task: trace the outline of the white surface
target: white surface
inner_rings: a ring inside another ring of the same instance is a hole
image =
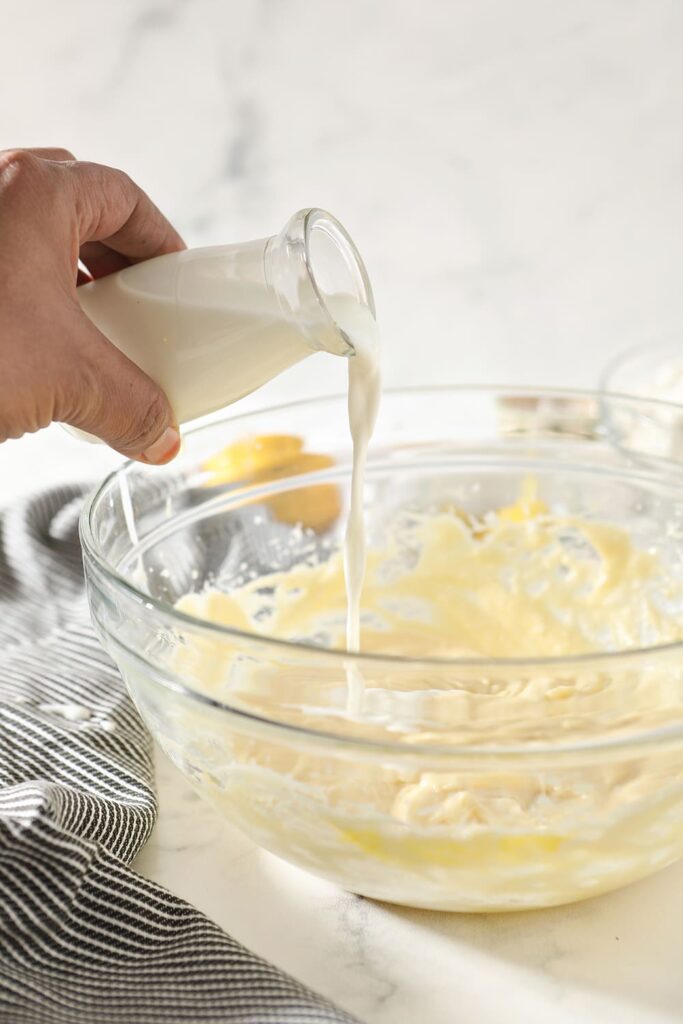
[[[31,0],[6,12],[0,42],[0,146],[60,144],[82,156],[124,167],[148,189],[193,245],[257,237],[277,231],[297,207],[316,204],[329,208],[348,227],[370,267],[383,331],[386,383],[475,380],[591,384],[609,355],[638,342],[683,336],[683,61],[683,7],[674,0],[579,0],[567,5],[535,0],[430,0],[318,0],[196,0],[192,3],[135,0],[93,5],[92,0]],[[680,1020],[683,1009],[679,927],[683,908],[683,868],[677,867],[622,893],[564,910],[507,917],[456,917],[395,910],[349,897],[264,855],[226,828],[166,766],[160,773],[161,818],[140,863],[141,870],[197,904],[236,936],[374,1024],[449,1024],[511,1020],[624,1024]],[[103,449],[82,446],[54,427],[41,435],[0,447],[0,477],[3,500],[43,483],[97,476],[117,460]],[[249,404],[343,388],[345,366],[318,356],[289,372]]]

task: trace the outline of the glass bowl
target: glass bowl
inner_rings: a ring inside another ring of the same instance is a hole
[[[607,364],[601,376],[600,386],[606,393],[632,396],[682,406],[677,417],[672,419],[668,407],[661,410],[653,403],[649,416],[639,424],[639,435],[633,438],[633,446],[648,449],[652,443],[653,432],[662,438],[667,431],[669,435],[668,445],[670,457],[677,461],[683,460],[683,344],[679,341],[669,341],[636,346],[622,352]],[[663,420],[664,432],[656,421],[661,414]]]
[[[668,341],[634,347],[622,352],[607,364],[602,374],[601,385],[606,392],[631,395],[649,399],[655,399],[677,404],[683,404],[683,342]]]
[[[651,637],[645,615],[637,644],[621,649],[616,624],[599,653],[537,658],[378,654],[353,655],[325,647],[325,636],[303,642],[225,626],[174,607],[179,598],[211,588],[228,594],[261,577],[265,594],[272,572],[325,562],[341,543],[351,480],[345,396],[300,403],[222,420],[189,433],[178,461],[161,470],[130,462],[108,478],[85,504],[81,525],[88,596],[95,628],[122,673],[138,709],[162,748],[185,775],[258,845],[355,893],[415,907],[463,911],[501,911],[557,905],[616,888],[669,864],[683,853],[683,646]],[[365,499],[370,550],[380,544],[393,517],[447,507],[474,518],[513,503],[530,477],[551,512],[624,527],[638,550],[658,555],[671,580],[683,580],[683,475],[669,448],[680,409],[606,394],[530,389],[433,388],[385,393],[369,458]],[[296,451],[312,453],[279,468],[260,456],[287,441],[297,437]],[[683,631],[683,611],[664,587],[659,599]],[[639,602],[641,586],[624,560],[627,600]],[[348,679],[362,680],[360,703],[350,709]]]

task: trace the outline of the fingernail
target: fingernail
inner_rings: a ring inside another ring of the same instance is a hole
[[[159,439],[140,455],[140,460],[149,464],[160,465],[169,462],[177,453],[180,447],[180,436],[177,430],[172,427],[167,427]]]

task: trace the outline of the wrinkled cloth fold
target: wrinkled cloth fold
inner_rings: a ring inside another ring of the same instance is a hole
[[[77,525],[84,489],[65,486],[26,500],[0,514],[0,1023],[5,1024],[263,1024],[352,1024],[354,1019],[236,942],[194,908],[133,871],[129,865],[149,837],[156,815],[151,739],[128,696],[118,672],[98,642],[90,625],[84,590]]]

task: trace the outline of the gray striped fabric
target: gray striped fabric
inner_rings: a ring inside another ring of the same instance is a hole
[[[239,945],[189,905],[141,877],[128,866],[151,833],[156,813],[150,738],[129,699],[117,671],[99,645],[89,625],[83,589],[76,521],[83,491],[74,487],[54,490],[7,510],[0,518],[0,1023],[5,1024],[147,1024],[185,1022],[257,1024],[269,1022],[350,1022],[354,1019]]]

